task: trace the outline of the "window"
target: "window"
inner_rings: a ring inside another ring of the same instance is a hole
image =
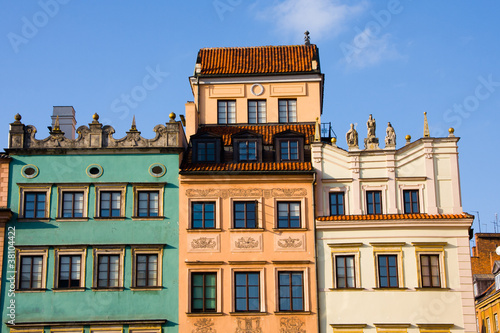
[[[379,288],[396,288],[399,286],[398,282],[398,278],[397,255],[377,255],[378,266]]]
[[[235,312],[256,311],[260,311],[260,272],[235,272]]]
[[[278,103],[279,103],[279,122],[282,123],[297,122],[296,101],[295,99],[280,99]]]
[[[493,316],[494,322],[494,332],[498,332],[499,328],[498,315],[497,313],[494,313],[494,318]]]
[[[17,259],[16,257],[17,273],[17,288],[20,290],[39,290],[45,288],[46,278],[47,249],[16,249]]]
[[[236,102],[233,100],[219,100],[218,103],[218,124],[231,124],[236,123],[236,113],[235,106]]]
[[[496,274],[498,275],[495,275],[495,289],[498,290],[500,289],[500,274]]]
[[[257,141],[239,141],[238,144],[238,151],[239,161],[242,162],[252,162],[257,161]]]
[[[279,311],[304,311],[304,287],[303,272],[279,272],[278,275],[279,299]]]
[[[367,215],[368,214],[382,214],[381,195],[381,191],[366,191]]]
[[[94,249],[94,288],[103,288],[101,289],[118,288],[123,287],[123,255],[124,249]]]
[[[301,228],[301,215],[300,202],[278,202],[278,228]]]
[[[281,161],[298,161],[299,159],[299,141],[297,140],[284,140],[280,141],[280,153]]]
[[[487,317],[486,320],[486,333],[490,333],[491,332],[491,328],[490,317]]]
[[[155,217],[159,216],[159,191],[138,191],[138,207],[137,216],[142,217]]]
[[[43,256],[21,256],[20,281],[20,289],[41,289],[42,287],[43,258]]]
[[[344,192],[332,192],[334,193],[330,193],[330,214],[331,216],[336,215],[344,215]]]
[[[197,161],[200,162],[215,162],[216,160],[216,143],[214,142],[198,142],[197,145]]]
[[[257,201],[246,201],[244,202],[234,202],[234,228],[257,228]]]
[[[81,255],[61,255],[59,257],[58,288],[73,288],[81,286]]]
[[[62,216],[64,218],[68,218],[83,217],[84,206],[84,202],[83,198],[84,192],[65,192],[63,193]]]
[[[420,212],[419,207],[419,191],[417,190],[404,190],[403,192],[404,204],[404,212],[405,214],[418,213]]]
[[[121,192],[115,191],[105,191],[101,193],[100,200],[100,217],[119,217],[121,209]]]
[[[353,255],[336,255],[335,258],[335,265],[336,287],[339,288],[356,288],[355,277],[355,266],[354,268],[355,256]]]
[[[158,254],[141,254],[136,257],[136,287],[142,287],[157,286],[158,268]]]
[[[421,273],[422,287],[441,287],[440,280],[440,275],[439,254],[420,254]]]
[[[261,123],[266,123],[266,101],[264,100],[249,100],[248,103],[248,122],[252,124]]]
[[[46,218],[46,193],[42,192],[25,192],[24,203],[24,213],[23,211],[24,218]]]
[[[208,229],[215,228],[215,202],[192,202],[192,229]]]
[[[217,294],[217,277],[215,272],[199,272],[191,274],[191,312],[216,312],[217,306],[216,302]]]

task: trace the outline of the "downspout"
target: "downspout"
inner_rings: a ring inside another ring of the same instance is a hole
[[[316,211],[315,204],[316,200],[315,195],[316,177],[317,175],[316,170],[313,175],[312,190],[312,195],[313,197],[312,204],[314,220],[313,220],[314,242],[314,252],[316,283],[316,290],[317,294],[316,298],[317,308],[317,315],[318,333],[320,330],[320,314],[319,293],[318,280],[319,276],[318,269],[318,253],[316,237]]]

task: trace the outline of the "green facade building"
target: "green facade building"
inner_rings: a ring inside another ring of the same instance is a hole
[[[3,267],[4,285],[2,291],[2,332],[71,333],[145,333],[178,332],[178,245],[179,203],[178,182],[179,162],[186,145],[183,127],[172,114],[168,123],[154,127],[154,139],[144,139],[136,128],[135,120],[124,138],[115,140],[113,127],[100,124],[96,113],[88,126],[81,126],[75,131],[74,111],[72,107],[54,107],[53,125],[50,129],[50,136],[42,140],[35,139],[36,127],[22,124],[19,114],[10,126],[8,153],[10,157],[9,207],[14,214],[6,228],[12,232],[6,240]]]

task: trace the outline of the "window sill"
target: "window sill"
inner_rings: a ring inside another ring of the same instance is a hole
[[[59,217],[54,220],[57,222],[84,222],[89,220],[89,218],[87,217],[69,218],[67,218]]]
[[[24,293],[41,292],[45,292],[49,289],[43,288],[34,288],[32,289],[16,289],[15,292],[18,293]]]
[[[309,315],[313,313],[310,311],[277,311],[273,313],[276,315]]]
[[[229,228],[231,229],[227,229],[231,232],[262,232],[266,230],[263,228]]]
[[[71,288],[53,288],[52,291],[55,292],[81,292],[86,290],[86,288],[84,287],[75,287]]]
[[[164,288],[161,286],[149,286],[145,287],[130,287],[130,290],[137,291],[156,291],[161,290]]]
[[[225,314],[221,312],[188,312],[185,314],[189,317],[209,316],[222,316]]]
[[[94,291],[123,291],[124,289],[124,287],[92,287],[91,289]]]
[[[242,311],[240,312],[229,312],[230,315],[235,316],[250,316],[263,315],[267,315],[270,313],[258,311]]]
[[[188,232],[222,232],[222,229],[218,228],[199,228],[193,229],[194,228],[189,228],[185,230]]]
[[[376,291],[402,291],[407,290],[410,288],[402,287],[376,287],[372,289]]]
[[[272,230],[276,232],[280,232],[297,231],[306,231],[309,229],[305,228],[273,228]]]
[[[17,221],[20,222],[50,222],[50,218],[18,218]]]
[[[451,288],[435,287],[418,287],[414,289],[418,291],[447,291],[451,290]]]
[[[132,220],[163,220],[166,218],[163,216],[131,216]]]
[[[364,288],[329,288],[330,291],[360,291],[367,290]]]
[[[94,220],[98,221],[117,220],[124,220],[127,218],[124,216],[119,216],[115,217],[94,217]]]

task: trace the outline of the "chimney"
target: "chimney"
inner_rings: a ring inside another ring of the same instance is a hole
[[[60,131],[64,132],[64,136],[69,139],[75,139],[76,126],[75,111],[72,106],[53,106],[53,115],[51,116],[52,122],[52,126],[53,128],[57,117],[59,118]]]

